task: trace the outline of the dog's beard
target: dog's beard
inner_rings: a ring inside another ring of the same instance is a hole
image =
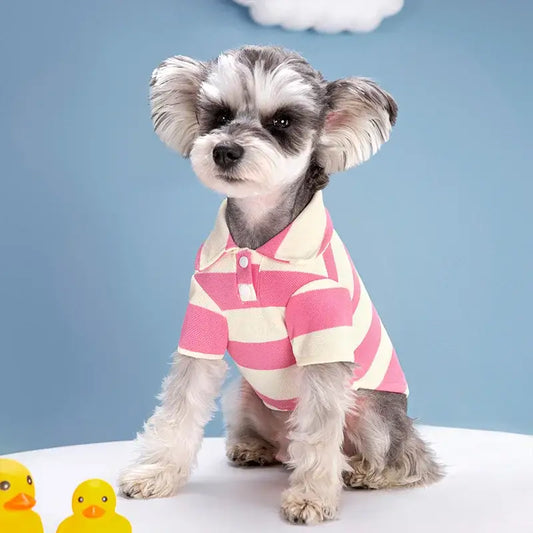
[[[209,188],[232,198],[243,198],[268,194],[288,185],[297,180],[305,171],[309,164],[311,153],[311,141],[307,142],[304,149],[294,156],[287,156],[271,143],[262,139],[252,138],[230,138],[224,133],[214,133],[201,136],[195,141],[190,156],[193,169],[201,182]],[[214,147],[220,142],[229,140],[238,142],[244,149],[244,155],[234,168],[223,170],[215,164],[212,154]]]

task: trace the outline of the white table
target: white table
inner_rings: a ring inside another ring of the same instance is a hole
[[[328,532],[373,533],[381,532],[410,533],[456,532],[481,533],[533,532],[533,436],[435,427],[420,427],[425,438],[432,443],[442,463],[448,465],[448,475],[444,480],[430,487],[381,491],[344,491],[340,519],[318,527]],[[280,494],[287,482],[288,473],[281,467],[253,468],[245,469],[229,466],[224,455],[222,439],[211,438],[205,440],[198,459],[198,466],[189,483],[176,498],[144,501],[119,499],[117,510],[131,521],[134,533],[241,532],[295,531],[296,526],[285,524],[278,516]],[[116,442],[34,451],[11,455],[31,468],[37,491],[37,510],[42,516],[46,533],[54,533],[59,522],[70,513],[70,501],[73,490],[78,483],[88,478],[99,477],[115,484],[118,470],[132,458],[133,447],[131,442]]]

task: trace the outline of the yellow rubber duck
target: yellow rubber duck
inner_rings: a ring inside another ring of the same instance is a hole
[[[72,502],[73,515],[65,519],[58,527],[57,533],[131,533],[132,529],[128,520],[115,512],[116,504],[116,495],[110,484],[100,479],[91,479],[80,484],[76,489],[73,495]]]
[[[40,516],[31,509],[35,506],[35,489],[32,476],[26,467],[17,461],[5,458],[0,458],[0,533],[43,533],[43,526]]]

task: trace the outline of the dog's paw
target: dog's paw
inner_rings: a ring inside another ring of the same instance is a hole
[[[386,468],[378,469],[374,467],[360,455],[354,455],[348,459],[348,463],[352,471],[343,471],[342,476],[345,487],[353,489],[376,489],[389,488],[399,485],[395,481],[397,477],[396,473],[394,469]]]
[[[295,524],[303,524],[310,525],[319,523],[326,520],[330,520],[335,518],[337,514],[337,505],[325,501],[315,494],[306,494],[298,489],[290,488],[282,494],[281,515],[289,522]]]
[[[352,470],[343,472],[342,476],[344,484],[347,488],[375,488],[370,486],[370,478],[374,472],[370,467],[369,463],[365,461],[361,455],[354,455],[348,459],[348,463]]]
[[[226,454],[229,460],[236,466],[265,466],[275,464],[279,462],[275,456],[275,450],[272,446],[265,442],[251,440],[231,444],[227,447]]]
[[[179,468],[174,465],[144,464],[134,464],[124,470],[119,477],[119,489],[121,494],[127,497],[140,499],[169,497],[175,495],[179,489],[186,483],[189,475],[188,469]]]

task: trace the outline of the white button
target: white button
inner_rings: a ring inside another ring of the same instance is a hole
[[[240,296],[242,300],[248,300],[251,295],[251,291],[249,286],[245,284],[239,284],[239,288],[238,288]]]
[[[247,257],[243,255],[239,259],[239,265],[243,268],[247,268],[249,261]]]

